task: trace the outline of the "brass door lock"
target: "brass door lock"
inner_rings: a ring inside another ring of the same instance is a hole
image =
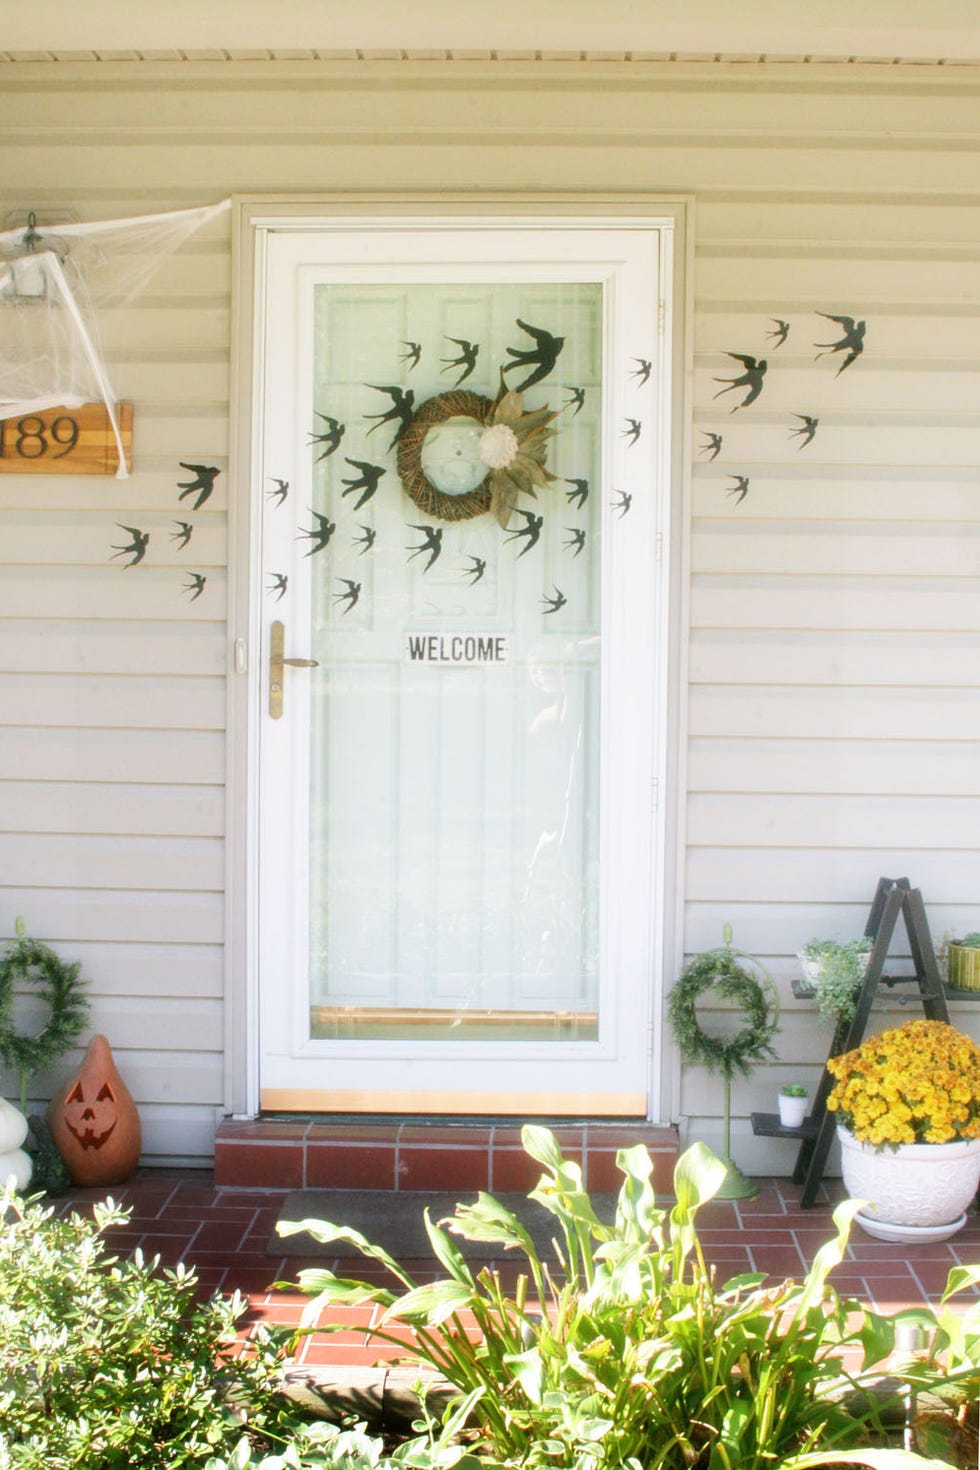
[[[320,666],[316,659],[288,658],[284,656],[284,624],[280,621],[273,621],[270,628],[269,671],[269,716],[274,719],[282,718],[283,704],[284,667],[313,668]]]

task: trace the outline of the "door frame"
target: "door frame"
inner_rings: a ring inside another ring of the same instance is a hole
[[[225,1112],[250,1117],[259,1111],[257,798],[259,770],[257,733],[261,699],[259,600],[260,498],[253,490],[260,437],[259,410],[263,323],[257,311],[266,230],[277,227],[315,230],[329,219],[390,216],[393,223],[419,217],[543,217],[574,220],[633,217],[672,222],[671,354],[669,512],[659,557],[665,568],[658,613],[663,691],[660,704],[661,759],[656,798],[656,881],[652,909],[659,933],[654,945],[649,1053],[649,1115],[662,1122],[676,1113],[678,1074],[674,1049],[668,1046],[662,1023],[663,997],[683,953],[682,869],[686,712],[685,690],[691,442],[689,387],[691,376],[691,200],[675,196],[583,194],[523,196],[427,194],[392,200],[391,196],[346,193],[337,195],[239,196],[233,202],[232,400],[229,463],[228,626],[225,913]]]

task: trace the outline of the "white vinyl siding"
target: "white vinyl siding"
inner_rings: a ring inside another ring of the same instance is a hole
[[[907,875],[923,890],[933,931],[980,923],[980,697],[976,650],[980,613],[980,68],[711,63],[210,61],[0,64],[1,217],[70,210],[91,219],[214,201],[232,191],[261,194],[372,190],[397,198],[419,191],[506,191],[557,202],[576,191],[672,193],[694,198],[694,373],[686,708],[686,847],[679,859],[686,953],[719,943],[724,923],[773,969],[784,1004],[778,1066],[764,1067],[734,1091],[736,1153],[746,1168],[790,1167],[790,1146],[750,1140],[744,1120],[800,1062],[812,1080],[827,1047],[827,1026],[790,995],[794,949],[813,934],[857,934],[879,875]],[[230,248],[227,220],[214,223],[168,261],[137,305],[102,322],[113,384],[135,407],[133,479],[0,476],[0,775],[4,933],[21,912],[30,931],[84,962],[93,995],[93,1024],[105,1029],[139,1105],[151,1155],[207,1154],[212,1118],[228,1096],[223,1069],[223,957],[226,500],[243,490],[227,483]],[[214,496],[198,513],[190,558],[169,543],[182,459],[222,466]],[[681,1076],[673,1100],[695,1135],[719,1140],[720,1088],[697,1070]],[[815,355],[837,330],[819,311],[867,319],[865,354],[837,377],[838,357]],[[759,400],[731,414],[738,392],[712,397],[739,370],[729,351],[765,356],[771,365]],[[127,571],[107,559],[118,520],[152,531],[147,563]],[[191,604],[179,589],[190,564],[208,575],[207,595]],[[821,419],[815,441],[802,449],[788,432],[806,412]],[[700,451],[705,431],[722,432],[725,447],[713,463]],[[786,344],[772,350],[772,317],[791,323]],[[727,494],[737,473],[751,481],[742,503]]]

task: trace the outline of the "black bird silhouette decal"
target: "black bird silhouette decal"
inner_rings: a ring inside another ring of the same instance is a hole
[[[288,586],[288,575],[283,573],[271,573],[272,583],[267,590],[270,594],[276,594],[276,601],[281,601],[287,590]]]
[[[178,527],[178,531],[170,536],[171,541],[177,543],[178,549],[184,549],[188,544],[191,538],[193,531],[193,526],[189,523],[178,520],[171,522]]]
[[[183,462],[179,462],[181,467],[195,475],[195,480],[188,482],[178,482],[178,487],[182,492],[178,498],[182,500],[195,492],[200,492],[192,508],[196,511],[206,502],[212,493],[215,479],[220,472],[219,468]]]
[[[457,387],[474,372],[480,349],[479,344],[475,344],[463,339],[456,339],[447,335],[447,340],[453,343],[460,348],[460,355],[455,358],[449,358],[439,359],[447,365],[440,371],[446,372],[455,367],[461,367],[463,370],[453,386]]]
[[[573,416],[577,416],[584,404],[585,400],[585,389],[581,387],[570,386],[568,390],[571,396],[564,403],[563,408],[573,408]]]
[[[341,423],[337,419],[315,410],[315,417],[320,417],[327,426],[324,432],[318,433],[314,431],[310,434],[309,447],[325,445],[323,452],[319,454],[314,462],[318,463],[335,452],[341,443],[346,430],[346,425]]]
[[[504,374],[518,367],[528,366],[534,370],[517,386],[517,391],[522,392],[539,382],[552,371],[565,343],[564,337],[556,337],[544,329],[532,326],[517,318],[515,323],[534,340],[535,347],[524,350],[507,347],[506,352],[514,360],[503,365],[501,370]]]
[[[567,479],[563,482],[573,485],[573,490],[565,493],[569,504],[575,502],[577,508],[581,508],[587,499],[589,492],[589,483],[587,479]]]
[[[627,417],[625,420],[627,427],[622,432],[622,436],[627,438],[630,446],[634,445],[638,440],[642,431],[642,423],[636,419]]]
[[[708,431],[702,431],[706,442],[700,447],[699,452],[706,455],[712,461],[716,459],[722,448],[723,438],[721,434]]]
[[[188,573],[189,580],[183,584],[183,590],[191,594],[189,601],[197,600],[204,591],[207,579],[205,575],[196,573]]]
[[[373,547],[377,534],[375,529],[359,523],[359,527],[365,534],[361,537],[353,538],[353,545],[362,545],[364,549],[359,553],[362,556]]]
[[[151,533],[145,533],[136,528],[119,523],[115,524],[128,533],[132,539],[128,544],[121,546],[111,544],[112,555],[109,559],[115,559],[124,555],[131,555],[131,560],[125,563],[125,569],[134,566],[143,560]]]
[[[470,578],[470,585],[475,585],[484,575],[487,564],[486,560],[473,555],[469,555],[468,560],[473,564],[469,567],[462,569],[461,575]]]
[[[313,517],[316,523],[316,527],[309,529],[300,528],[300,535],[295,539],[308,538],[311,542],[311,546],[304,555],[308,557],[315,555],[326,547],[336,529],[335,523],[331,522],[328,517],[309,508],[309,512]]]
[[[586,530],[568,527],[564,528],[571,533],[571,538],[562,543],[563,547],[572,549],[573,556],[577,557],[581,552],[584,547],[586,539]]]
[[[744,386],[749,390],[741,402],[734,407],[733,412],[752,403],[760,394],[768,365],[766,359],[758,360],[750,355],[729,352],[725,354],[744,365],[745,372],[733,379],[716,378],[712,380],[727,384],[713,396],[718,397],[737,387]]]
[[[840,352],[848,352],[834,376],[838,376],[861,355],[864,349],[864,341],[867,325],[866,320],[857,321],[852,317],[844,315],[835,315],[819,312],[817,314],[838,324],[843,330],[844,336],[835,343],[813,344],[826,350],[818,353],[815,359]]]
[[[274,500],[277,506],[281,506],[284,502],[288,495],[289,487],[289,482],[280,478],[269,477],[275,487],[273,490],[267,492],[267,499]]]
[[[400,355],[399,360],[409,364],[408,371],[413,370],[420,360],[422,351],[421,344],[403,339],[402,344],[409,350],[404,354]]]
[[[767,340],[773,341],[773,350],[777,349],[784,344],[788,336],[789,330],[789,323],[782,319],[769,318],[775,325],[775,331],[765,333]]]
[[[364,416],[368,419],[375,421],[367,431],[368,435],[386,423],[398,420],[398,427],[389,447],[393,448],[405,433],[411,423],[414,413],[414,391],[410,389],[404,390],[397,386],[366,385],[374,390],[387,394],[392,400],[391,407],[384,413]]]
[[[801,420],[801,427],[789,431],[791,437],[800,437],[800,442],[797,447],[798,450],[812,442],[819,424],[819,418],[801,414],[796,414],[793,416]]]
[[[504,539],[508,542],[526,537],[526,543],[518,554],[518,560],[535,546],[539,540],[543,523],[543,517],[519,508],[515,508],[515,513],[525,518],[525,527],[512,533]]]
[[[635,356],[632,361],[638,364],[637,368],[628,375],[637,381],[637,386],[643,386],[648,382],[652,369],[652,362]]]
[[[613,509],[619,511],[621,519],[629,512],[632,502],[632,494],[619,490],[615,492],[619,498],[617,501],[611,502]]]
[[[349,488],[342,491],[342,496],[347,496],[359,490],[363,491],[353,508],[358,509],[376,493],[380,480],[386,473],[385,468],[345,457],[345,462],[361,472],[358,478],[342,478],[341,483]]]
[[[421,544],[413,548],[407,547],[410,552],[409,561],[426,552],[430,553],[427,561],[423,570],[423,574],[428,571],[440,554],[442,548],[443,528],[409,523],[415,529],[421,532],[425,539]]]
[[[349,579],[341,578],[340,582],[347,590],[341,593],[334,594],[333,599],[335,606],[345,602],[347,606],[343,609],[343,615],[347,615],[357,603],[361,592],[362,584]]]
[[[737,475],[732,477],[736,483],[727,491],[727,495],[736,497],[736,504],[739,504],[744,499],[748,492],[750,482],[748,477]]]
[[[567,603],[567,599],[561,590],[553,583],[553,592],[557,595],[553,598],[547,595],[543,596],[542,601],[543,615],[548,615],[557,612]]]

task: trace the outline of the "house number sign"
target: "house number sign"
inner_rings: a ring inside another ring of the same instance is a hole
[[[73,407],[52,407],[39,412],[0,420],[0,473],[33,474],[115,474],[118,467],[118,452],[107,408],[104,403],[94,402]],[[118,403],[116,411],[128,468],[131,464],[133,408],[132,403]]]

